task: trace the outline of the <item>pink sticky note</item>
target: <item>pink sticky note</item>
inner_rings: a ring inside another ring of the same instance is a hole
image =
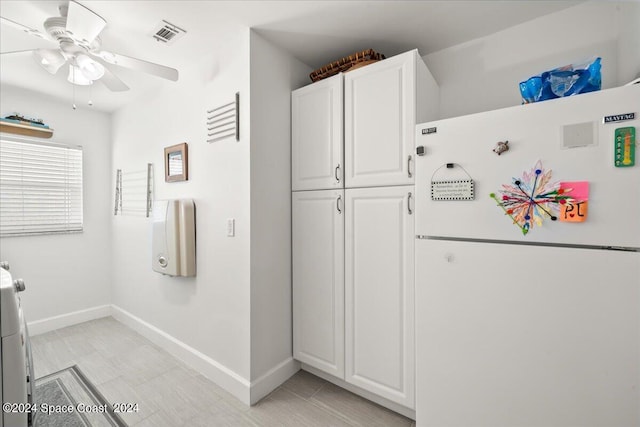
[[[577,201],[587,201],[589,198],[589,181],[576,181],[572,182],[560,182],[560,189],[564,190],[568,196],[572,198]]]

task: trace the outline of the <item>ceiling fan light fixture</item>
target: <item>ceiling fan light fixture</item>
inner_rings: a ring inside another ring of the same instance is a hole
[[[111,64],[174,81],[178,81],[178,70],[173,68],[121,54],[101,50],[102,42],[100,35],[107,23],[104,19],[80,3],[89,3],[89,0],[56,0],[63,3],[59,9],[61,16],[47,18],[43,24],[48,38],[38,31],[0,16],[3,25],[7,24],[32,35],[49,39],[58,45],[58,49],[33,49],[33,58],[48,72],[53,75],[63,73],[62,66],[68,64],[67,80],[73,85],[82,85],[89,86],[99,79],[109,91],[118,92],[129,90],[128,86],[111,70]],[[183,30],[163,20],[163,28],[157,36],[166,38],[168,43],[175,40]]]
[[[84,75],[80,68],[73,65],[69,65],[69,73],[67,79],[72,84],[85,86],[93,84],[92,80]]]
[[[77,66],[82,74],[87,78],[93,81],[97,80],[104,76],[105,70],[103,65],[95,61],[86,55],[81,54],[76,57],[76,62]]]
[[[34,57],[39,64],[48,72],[51,74],[55,74],[59,69],[66,61],[66,59],[62,53],[58,50],[54,49],[37,49],[33,51]]]

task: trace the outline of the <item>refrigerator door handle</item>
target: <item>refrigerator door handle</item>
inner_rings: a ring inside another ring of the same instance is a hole
[[[408,177],[411,178],[412,176],[411,170],[411,166],[412,156],[410,155],[408,155],[407,164],[407,169]]]
[[[412,193],[410,192],[408,193],[407,204],[408,214],[411,215],[412,215],[413,212],[411,208]]]

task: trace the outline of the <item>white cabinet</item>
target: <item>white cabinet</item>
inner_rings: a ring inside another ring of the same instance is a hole
[[[292,191],[320,189],[343,188],[343,75],[340,74],[292,92]]]
[[[352,71],[325,79],[292,92],[292,191],[319,189],[350,188],[414,184],[414,133],[416,123],[438,119],[439,90],[437,84],[419,55],[416,49]]]
[[[314,191],[294,192],[292,202],[293,240],[292,244],[293,256],[293,330],[294,358],[340,378],[344,378],[344,201],[343,190]]]
[[[411,196],[414,180],[414,132],[416,123],[437,119],[439,88],[418,53],[414,50],[307,86],[292,92],[293,279],[294,358],[348,383],[349,387],[390,407],[414,408],[414,271],[413,264],[414,232]]]
[[[438,87],[416,50],[414,50],[347,73],[344,78],[345,104],[345,184],[347,188],[414,184],[414,139],[415,125],[425,117],[435,117],[438,109],[439,96]]]
[[[401,55],[349,73],[345,77],[345,138],[348,142],[345,151],[347,187],[356,187],[407,184],[414,183],[410,168],[413,152],[413,135],[415,127],[415,55]]]
[[[346,190],[345,221],[345,380],[364,389],[409,408],[414,408],[414,245],[413,186],[353,189]]]

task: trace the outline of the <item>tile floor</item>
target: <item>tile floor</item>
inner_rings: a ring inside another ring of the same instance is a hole
[[[108,317],[76,325],[33,337],[32,344],[36,378],[40,377],[72,365],[77,364],[108,401],[138,402],[139,413],[124,414],[123,419],[131,427],[226,426],[287,426],[295,427],[318,426],[362,426],[373,427],[416,426],[413,421],[368,401],[304,371],[299,372],[255,406],[248,407],[206,378],[135,332],[112,318]]]

